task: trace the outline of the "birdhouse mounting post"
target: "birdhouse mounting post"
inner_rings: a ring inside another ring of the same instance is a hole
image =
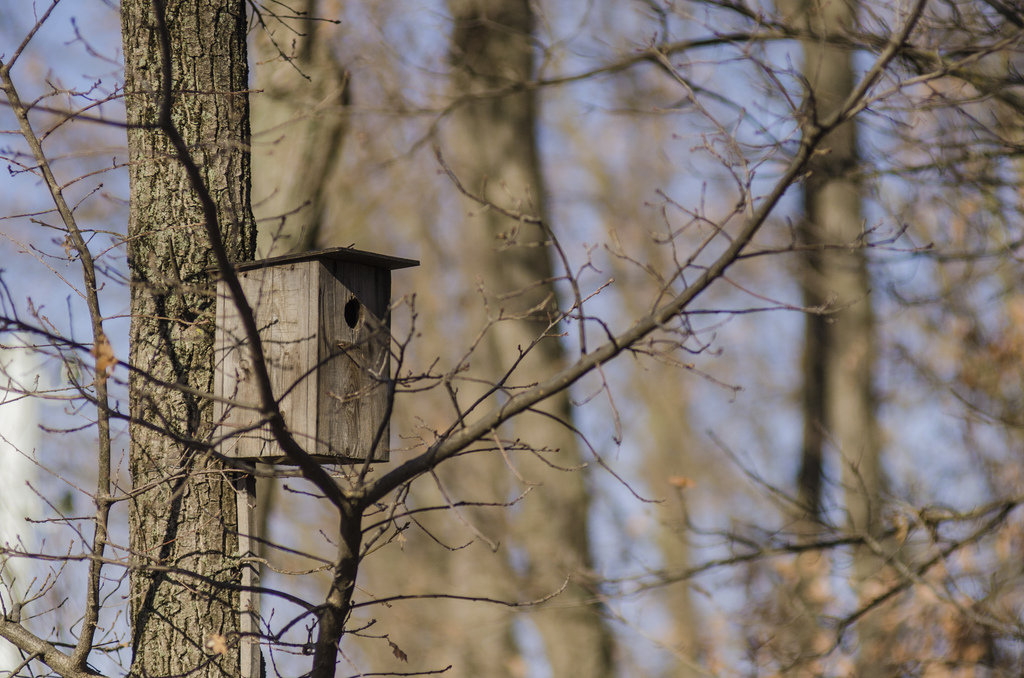
[[[417,261],[346,248],[336,248],[238,264],[235,270],[256,320],[274,396],[291,434],[320,464],[349,464],[388,460],[390,353],[390,271],[418,265]],[[290,464],[262,419],[259,390],[254,377],[251,353],[240,318],[223,280],[217,283],[214,413],[222,455],[252,463]],[[259,548],[264,536],[258,533],[255,477],[243,474],[235,481],[238,515],[238,548],[242,571],[240,598],[240,669],[242,678],[258,678],[261,674],[259,594]]]

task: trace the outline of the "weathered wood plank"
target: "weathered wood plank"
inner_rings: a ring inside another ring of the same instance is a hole
[[[239,272],[240,280],[256,316],[274,392],[286,421],[298,441],[312,454],[327,462],[350,463],[370,457],[377,462],[387,460],[389,439],[387,415],[390,368],[390,269],[374,264],[334,257],[319,258],[283,258],[274,265],[247,267]],[[216,396],[231,399],[231,404],[217,403],[215,410],[221,436],[229,436],[221,450],[226,456],[270,462],[287,462],[265,425],[260,427],[259,397],[240,321],[222,283],[218,287],[217,371]],[[380,431],[378,445],[369,450]]]
[[[260,632],[260,600],[259,593],[253,589],[259,585],[260,566],[256,559],[261,553],[256,512],[256,489],[254,476],[246,474],[238,477],[235,481],[235,488],[237,497],[238,533],[238,549],[241,562],[241,590],[239,594],[240,617],[239,621],[240,645],[240,677],[245,678],[258,678],[261,674],[261,664],[262,660],[259,642]]]
[[[323,321],[319,346],[321,360],[325,366],[321,373],[319,392],[319,429],[327,445],[326,454],[360,461],[370,455],[374,460],[383,461],[388,459],[389,429],[386,421],[380,443],[371,455],[370,447],[386,415],[389,370],[390,342],[388,310],[390,294],[390,272],[369,266],[349,263],[326,262],[321,271],[320,313]]]

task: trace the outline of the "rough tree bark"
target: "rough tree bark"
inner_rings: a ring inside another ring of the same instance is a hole
[[[533,597],[559,590],[568,575],[570,584],[554,605],[530,616],[542,635],[552,675],[608,676],[613,670],[612,638],[603,620],[595,591],[587,585],[590,569],[588,526],[589,503],[584,472],[556,472],[534,455],[526,454],[512,460],[527,482],[540,482],[509,519],[509,539],[527,558],[524,582]],[[490,315],[516,318],[493,325],[482,348],[484,365],[479,373],[493,383],[536,338],[543,335],[556,311],[549,237],[535,225],[521,223],[473,203],[467,222],[466,245],[473,249],[479,277],[489,298]],[[457,108],[448,131],[454,171],[470,191],[501,207],[545,218],[540,164],[536,144],[536,97],[528,90],[505,96],[480,96]],[[453,88],[456,96],[472,96],[532,79],[534,15],[529,0],[449,0],[454,23],[450,49],[453,68]],[[568,393],[563,391],[539,408],[550,416],[529,415],[518,424],[515,436],[557,452],[551,458],[559,467],[580,467],[582,459],[576,438],[567,426],[573,420]],[[541,340],[515,372],[516,384],[536,384],[566,363],[560,338],[550,336]],[[492,478],[509,477],[503,461],[496,458]]]
[[[187,144],[217,208],[229,257],[239,261],[253,258],[256,228],[249,208],[249,138],[245,0],[176,0],[166,3],[148,0],[123,0],[122,25],[125,60],[125,98],[129,131],[131,197],[128,248],[132,279],[131,365],[130,404],[132,416],[130,466],[135,493],[129,515],[134,563],[131,575],[131,612],[134,656],[132,674],[149,676],[237,674],[237,646],[219,653],[218,640],[232,641],[237,628],[237,594],[230,589],[239,572],[230,555],[236,553],[235,494],[222,466],[197,444],[208,441],[212,432],[212,407],[203,394],[212,392],[215,299],[205,270],[215,263],[203,229],[204,220],[199,200],[163,131],[155,128],[162,105],[171,105],[171,119]],[[163,70],[157,12],[164,13],[170,43],[172,101],[162,101]],[[183,387],[159,387],[151,378]]]

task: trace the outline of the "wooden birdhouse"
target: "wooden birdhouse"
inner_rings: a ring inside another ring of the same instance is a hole
[[[418,265],[416,261],[345,248],[337,248],[240,264],[235,269],[252,308],[263,346],[273,391],[288,426],[298,443],[323,463],[351,463],[370,458],[375,461],[388,460],[388,385],[390,362],[390,271]],[[260,427],[259,394],[244,330],[224,280],[219,280],[215,347],[215,418],[224,456],[271,463],[288,463],[266,424]]]

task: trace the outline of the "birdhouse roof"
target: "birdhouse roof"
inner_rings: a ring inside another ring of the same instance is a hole
[[[363,264],[388,270],[392,270],[418,266],[420,262],[416,260],[397,257],[345,247],[339,247],[279,256],[248,262],[242,262],[235,265],[235,269],[240,271],[250,270],[290,263],[314,260],[325,260]]]

